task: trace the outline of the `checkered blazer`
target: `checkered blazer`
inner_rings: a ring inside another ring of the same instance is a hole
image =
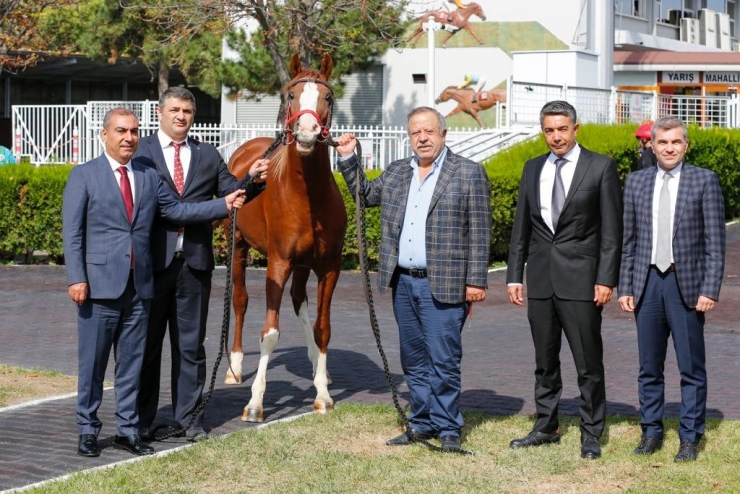
[[[491,215],[490,204],[490,187],[486,171],[480,164],[456,155],[448,149],[445,160],[442,164],[427,216],[426,233],[426,246],[427,268],[431,291],[434,298],[444,303],[461,303],[465,301],[466,285],[487,288],[487,272],[490,243]],[[399,242],[413,170],[410,164],[412,158],[406,158],[389,164],[381,175],[372,181],[367,181],[364,174],[360,174],[366,206],[381,206],[381,239],[378,282],[381,293],[385,292],[392,282],[393,274],[398,262]],[[355,195],[357,159],[353,157],[338,164],[352,194]]]
[[[724,203],[717,176],[714,172],[684,163],[681,172],[675,213],[672,245],[676,276],[683,301],[689,308],[695,308],[700,294],[718,301],[724,268],[725,244]],[[622,257],[618,289],[619,296],[633,296],[635,305],[639,303],[643,294],[652,255],[652,208],[657,166],[632,173],[627,180],[624,193],[624,231]]]

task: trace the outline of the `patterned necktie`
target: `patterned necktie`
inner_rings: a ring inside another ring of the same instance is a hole
[[[663,177],[663,182],[661,187],[659,199],[657,233],[656,258],[656,266],[661,272],[665,272],[671,266],[671,212],[670,212],[671,198],[668,183],[673,176],[669,173],[665,173]]]
[[[133,211],[134,207],[131,186],[129,178],[127,174],[128,169],[124,166],[117,168],[121,175],[120,182],[120,187],[126,211],[128,216],[129,222],[132,222],[133,216]]]
[[[178,194],[182,195],[184,187],[184,174],[183,167],[180,156],[180,150],[182,143],[172,141],[171,143],[175,150],[174,155],[174,172],[173,181],[175,185]]]
[[[565,199],[565,191],[561,173],[563,166],[569,161],[563,158],[559,158],[555,160],[556,170],[552,193],[551,214],[553,228],[553,232],[556,229]]]

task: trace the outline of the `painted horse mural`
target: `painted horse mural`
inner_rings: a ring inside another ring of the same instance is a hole
[[[435,101],[436,105],[452,99],[458,103],[457,107],[447,114],[446,118],[461,112],[467,113],[475,119],[481,128],[486,128],[478,113],[481,111],[491,108],[499,102],[506,103],[506,90],[502,89],[497,89],[485,90],[478,94],[475,103],[473,103],[473,97],[476,94],[472,88],[459,88],[455,86],[449,86],[442,91]]]
[[[423,25],[432,19],[443,24],[444,29],[449,32],[442,42],[440,46],[445,47],[446,42],[455,34],[462,29],[468,32],[482,45],[483,41],[475,32],[470,25],[469,20],[473,14],[485,22],[486,17],[481,6],[476,3],[472,2],[451,12],[442,10],[429,12],[418,18],[418,24],[416,28],[407,39],[407,42],[415,44],[424,32]]]

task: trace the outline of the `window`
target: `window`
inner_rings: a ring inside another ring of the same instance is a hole
[[[706,8],[720,13],[726,13],[725,4],[725,0],[706,0]]]
[[[617,15],[626,15],[639,17],[646,18],[646,13],[644,12],[646,0],[615,0],[615,11]]]

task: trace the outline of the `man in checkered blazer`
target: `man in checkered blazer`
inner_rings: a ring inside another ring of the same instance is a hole
[[[414,156],[391,163],[378,178],[368,182],[360,172],[360,184],[366,206],[380,206],[382,231],[378,280],[381,293],[392,290],[394,312],[399,329],[402,366],[411,397],[410,432],[389,440],[388,446],[405,445],[418,440],[440,437],[443,450],[458,451],[463,420],[458,407],[461,387],[462,328],[469,311],[470,303],[484,300],[487,286],[487,271],[491,229],[490,187],[486,171],[480,164],[454,154],[445,146],[446,128],[444,117],[433,108],[419,107],[408,115],[408,130]],[[356,142],[354,135],[346,134],[338,138],[339,167],[354,198],[359,163],[353,152]]]
[[[638,455],[649,455],[661,448],[663,443],[664,371],[668,337],[672,336],[681,379],[680,446],[675,461],[694,461],[697,456],[697,446],[705,430],[707,383],[703,330],[706,312],[713,309],[718,299],[724,270],[725,234],[723,198],[716,173],[682,162],[688,146],[686,125],[677,117],[663,117],[655,123],[652,130],[652,141],[659,166],[638,171],[628,177],[624,194],[624,241],[618,289],[620,306],[624,311],[634,312],[637,329],[640,365],[638,385],[641,414],[642,438],[634,453]],[[660,203],[665,194],[665,207]]]

